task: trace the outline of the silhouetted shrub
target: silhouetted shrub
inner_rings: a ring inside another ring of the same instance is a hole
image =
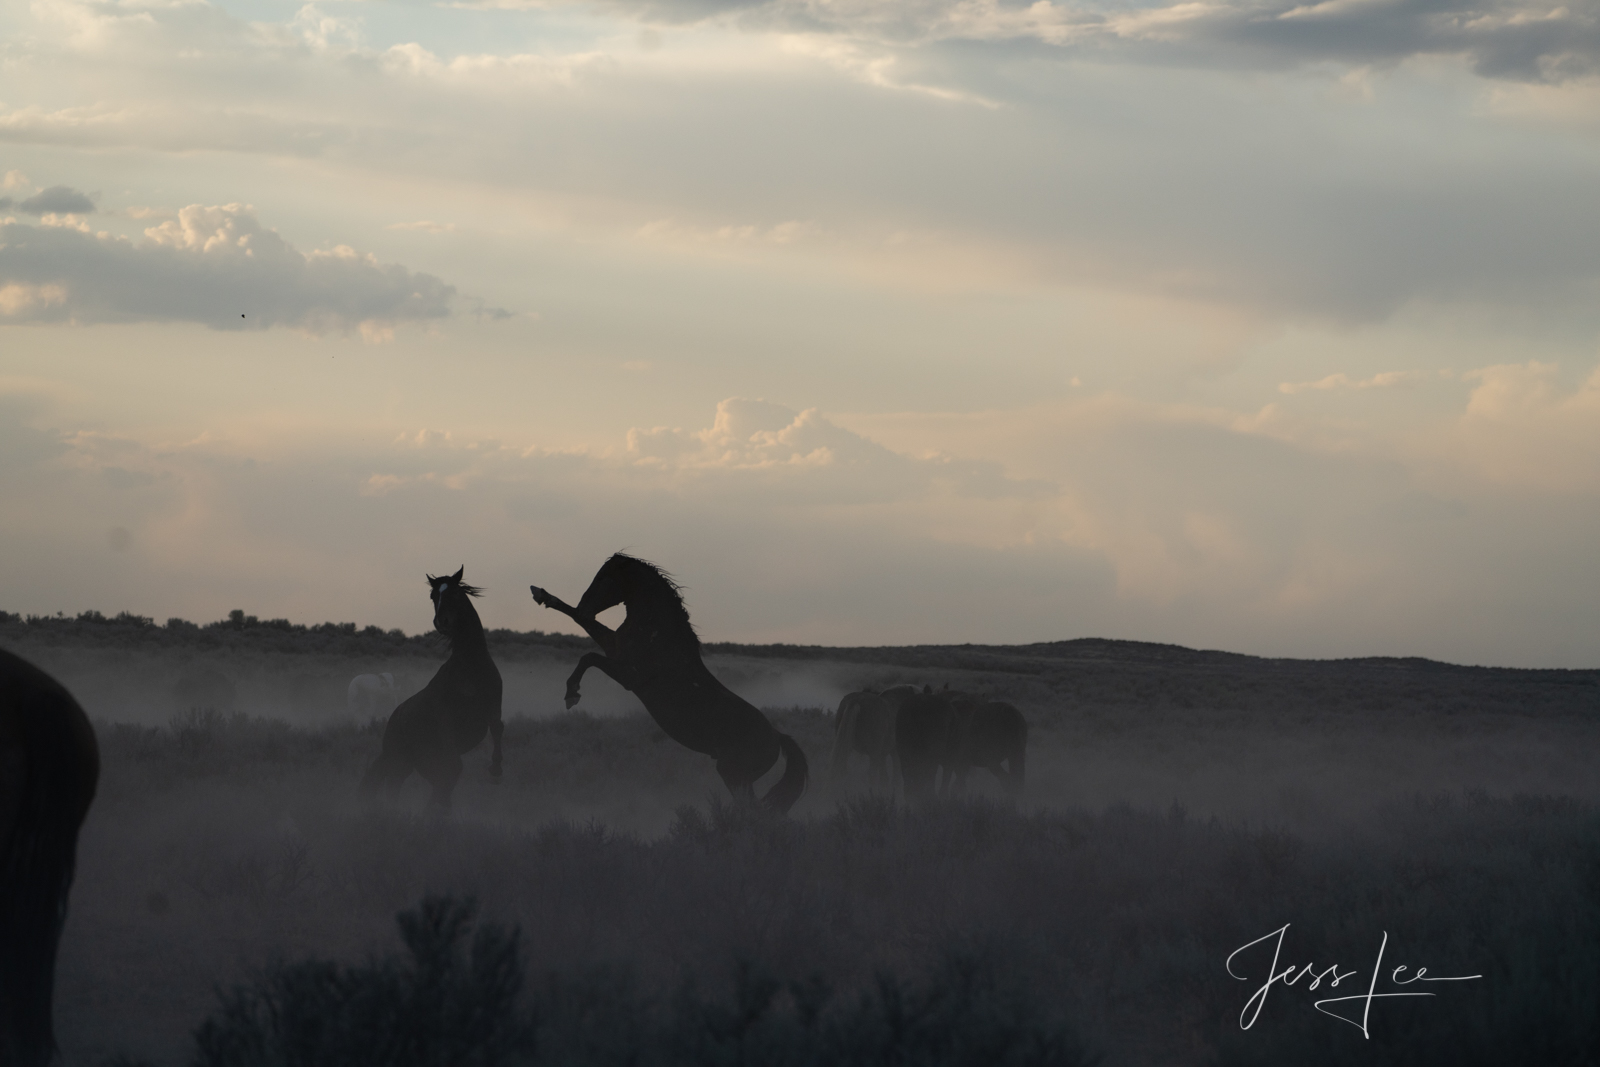
[[[685,1063],[710,1067],[859,1067],[900,1064],[918,1067],[1089,1067],[1099,1060],[1022,990],[1004,986],[986,960],[954,953],[918,984],[884,972],[858,997],[836,999],[822,978],[783,983],[748,961],[738,963],[726,994],[706,994],[687,979],[669,999],[646,996],[625,968],[570,975],[550,974],[542,987],[525,997],[519,932],[481,923],[466,947],[477,904],[434,895],[398,917],[405,953],[352,967],[316,960],[275,966],[250,983],[223,994],[220,1010],[195,1031],[195,1067],[321,1067],[492,1067],[503,1064],[663,1067]]]
[[[250,986],[239,986],[224,995],[221,1010],[196,1030],[196,1067],[264,1067],[288,1064],[364,1067],[485,1067],[528,1062],[533,1050],[533,1020],[517,1008],[524,976],[518,933],[489,924],[479,925],[468,949],[465,944],[477,910],[475,902],[432,896],[397,918],[407,954],[352,967],[316,960],[276,966]]]

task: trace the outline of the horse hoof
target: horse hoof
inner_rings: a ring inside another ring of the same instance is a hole
[[[575,694],[570,694],[565,697],[565,707],[570,710],[578,704],[580,699],[579,695]]]
[[[545,605],[546,591],[538,586],[530,585],[530,591],[535,602],[541,606]]]

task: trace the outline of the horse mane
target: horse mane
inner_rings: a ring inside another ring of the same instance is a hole
[[[463,582],[456,582],[456,589],[472,597],[482,597],[482,588]],[[432,590],[440,581],[444,581],[446,577],[438,577],[430,575],[424,575],[427,583]]]
[[[691,621],[682,594],[682,585],[666,570],[653,562],[620,551],[613,554],[611,560],[627,564],[647,583],[656,587],[660,596],[670,604],[681,618],[683,624],[695,647],[699,648],[699,637]]]

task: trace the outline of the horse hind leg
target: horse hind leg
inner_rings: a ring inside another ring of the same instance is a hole
[[[770,746],[763,743],[748,743],[744,747],[724,752],[717,760],[716,766],[719,775],[734,797],[742,803],[747,802],[754,803],[756,799],[754,788],[755,782],[776,764],[782,749],[775,735]]]
[[[389,792],[398,788],[414,769],[406,758],[393,746],[385,745],[377,759],[365,774],[361,783],[360,790],[363,795],[371,795],[378,792]]]
[[[745,768],[736,761],[730,761],[726,757],[716,760],[716,770],[734,799],[741,804],[755,805],[756,800],[754,786],[755,777],[749,776]]]
[[[450,811],[452,803],[453,792],[463,772],[463,764],[459,755],[451,753],[433,756],[418,768],[419,773],[433,788],[429,805],[435,810],[442,813]]]
[[[869,755],[870,764],[869,769],[869,785],[874,791],[893,790],[893,774],[888,757],[880,753],[874,753]]]
[[[1026,768],[1025,747],[1019,746],[1007,757],[1008,773],[1002,780],[1007,789],[1013,796],[1019,795],[1023,792]]]

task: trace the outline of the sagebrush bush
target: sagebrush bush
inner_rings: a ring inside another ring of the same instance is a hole
[[[1097,1061],[1068,1028],[1050,1019],[1031,995],[998,979],[993,962],[955,953],[917,983],[881,972],[869,989],[852,999],[837,999],[823,978],[783,983],[749,961],[739,961],[725,993],[706,992],[689,979],[667,998],[644,995],[625,969],[548,975],[541,987],[522,997],[525,973],[518,932],[483,923],[468,937],[478,907],[474,901],[432,896],[398,917],[405,953],[350,967],[318,959],[278,965],[223,994],[221,1007],[196,1030],[194,1067],[498,1067],[519,1064],[582,1067],[699,1065],[706,1067],[1087,1067]]]
[[[480,925],[466,947],[477,908],[474,902],[433,895],[397,918],[406,953],[352,966],[318,960],[281,964],[224,995],[221,1009],[195,1031],[196,1067],[276,1067],[289,1064],[364,1067],[488,1067],[527,1062],[533,1050],[533,1021],[517,1001],[525,978],[518,933],[490,924]]]

